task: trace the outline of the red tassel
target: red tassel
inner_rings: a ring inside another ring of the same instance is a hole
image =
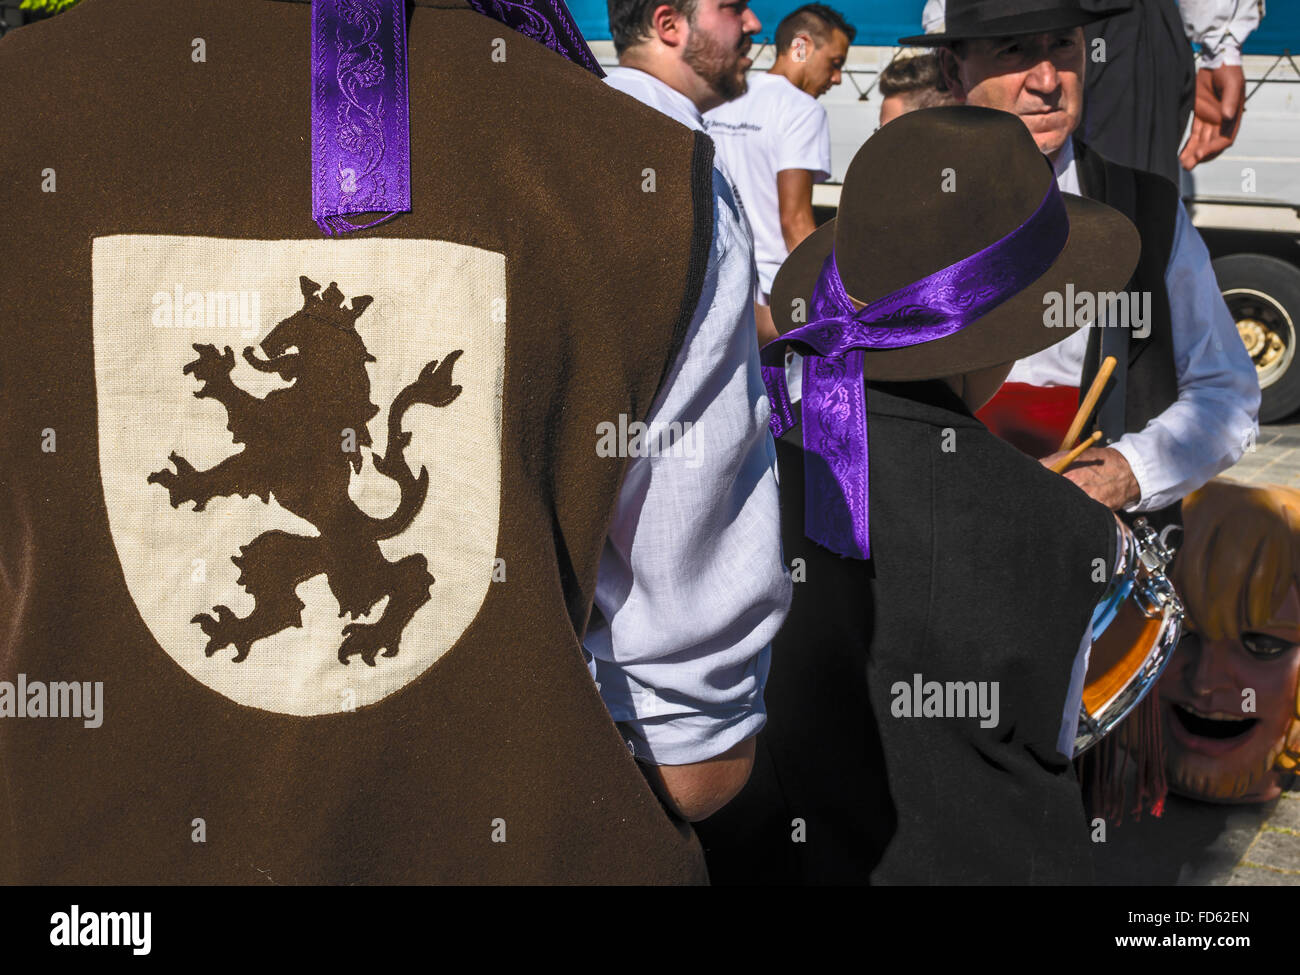
[[[1144,809],[1157,818],[1164,814],[1167,786],[1161,717],[1158,692],[1153,688],[1122,723],[1078,762],[1078,769],[1089,819],[1099,817],[1117,825],[1122,824],[1127,804],[1126,774],[1130,758],[1134,764],[1134,803],[1130,812],[1139,822]]]

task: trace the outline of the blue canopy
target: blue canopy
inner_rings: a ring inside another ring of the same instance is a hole
[[[920,16],[925,0],[831,0],[829,5],[843,13],[858,31],[855,43],[859,45],[894,45],[899,37],[920,32]],[[606,0],[565,0],[587,40],[610,40]],[[751,0],[750,6],[763,24],[758,37],[770,41],[781,18],[807,0]]]
[[[920,16],[925,0],[830,0],[830,5],[843,13],[858,30],[855,44],[871,46],[894,46],[898,38],[920,32]],[[1249,54],[1280,54],[1288,51],[1300,53],[1300,2],[1296,0],[1271,0],[1260,27],[1246,43],[1245,52]],[[591,40],[610,40],[606,0],[566,0],[585,37]],[[781,17],[802,4],[803,0],[753,0],[750,5],[763,24],[759,37],[771,41]]]

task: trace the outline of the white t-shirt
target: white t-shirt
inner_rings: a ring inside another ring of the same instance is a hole
[[[829,179],[831,172],[829,123],[826,110],[812,97],[779,74],[763,73],[749,75],[749,90],[744,96],[704,114],[704,130],[710,135],[745,204],[745,209],[753,231],[760,288],[769,295],[775,274],[788,255],[781,228],[776,174],[782,170],[801,169],[812,171],[814,183]]]

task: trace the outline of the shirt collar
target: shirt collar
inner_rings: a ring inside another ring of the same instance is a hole
[[[667,104],[664,113],[692,129],[703,130],[702,114],[692,100],[657,77],[639,68],[620,66],[624,71],[636,71],[649,84],[656,89]]]
[[[1053,165],[1059,188],[1062,192],[1067,192],[1077,194],[1081,193],[1072,136],[1066,140]]]

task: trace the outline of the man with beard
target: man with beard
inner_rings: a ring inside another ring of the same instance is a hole
[[[703,130],[702,113],[746,93],[746,71],[753,61],[746,56],[752,45],[751,36],[761,28],[761,22],[749,8],[747,0],[677,0],[673,3],[655,3],[650,0],[609,0],[610,27],[620,66],[607,72],[607,83],[693,129]]]
[[[610,27],[620,65],[607,71],[606,83],[693,130],[703,131],[703,113],[746,93],[746,72],[753,60],[746,56],[752,45],[751,37],[761,28],[761,23],[748,7],[748,0],[676,0],[676,5],[648,0],[609,0]],[[729,188],[736,213],[752,248],[753,234],[741,195],[720,155],[714,163]],[[757,297],[757,271],[751,289]]]
[[[1173,567],[1173,580],[1186,605],[1185,635],[1158,685],[1166,722],[1167,769],[1170,789],[1188,797],[1217,802],[1265,802],[1281,794],[1280,776],[1295,771],[1300,755],[1297,685],[1300,680],[1300,491],[1273,485],[1252,486],[1216,479],[1184,500],[1185,539]]]
[[[703,113],[746,93],[746,72],[753,60],[746,56],[752,45],[751,38],[762,26],[746,0],[676,0],[672,3],[655,3],[650,0],[608,0],[611,33],[620,64],[606,72],[605,83],[693,130],[704,132]],[[714,157],[715,188],[733,214],[739,231],[734,249],[746,248],[751,272],[748,285],[734,284],[747,289],[750,296],[736,326],[767,337],[771,319],[765,313],[761,327],[755,324],[759,295],[758,273],[754,260],[754,236],[744,201],[720,153]]]

